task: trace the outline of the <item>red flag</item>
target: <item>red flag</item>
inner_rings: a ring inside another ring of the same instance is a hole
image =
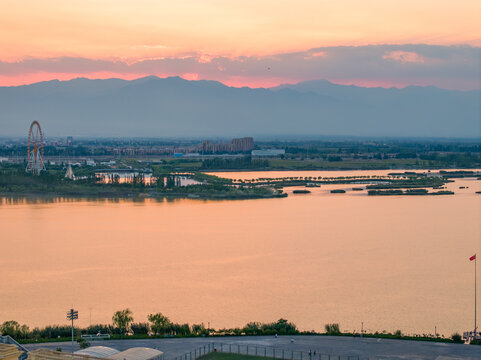
[[[475,260],[476,258],[476,254],[472,256],[468,259],[471,261]]]

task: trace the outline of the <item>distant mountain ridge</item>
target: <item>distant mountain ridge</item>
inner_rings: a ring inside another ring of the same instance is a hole
[[[0,87],[0,136],[16,136],[25,134],[31,121],[35,119],[40,121],[47,134],[54,136],[63,135],[86,136],[138,136],[161,137],[176,136],[195,137],[262,135],[335,135],[380,136],[451,137],[481,138],[481,90],[465,91],[445,90],[433,87],[421,87],[411,86],[403,89],[367,88],[332,84],[327,81],[310,81],[292,85],[283,85],[268,89],[232,88],[215,81],[188,81],[177,77],[163,78],[151,76],[130,81],[118,79],[92,80],[81,78],[68,81],[56,80],[14,87]]]

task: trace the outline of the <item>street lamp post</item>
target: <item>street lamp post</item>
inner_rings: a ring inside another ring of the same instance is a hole
[[[74,351],[74,320],[78,319],[78,311],[71,308],[67,313],[67,320],[71,320],[72,325],[71,329],[71,333],[72,339],[71,337],[72,347],[72,354]]]
[[[475,275],[474,297],[474,325],[475,339],[477,339],[477,316],[476,312],[477,306],[477,286],[476,282],[477,278],[476,261],[476,253],[474,256],[475,265],[474,269]]]
[[[468,259],[471,261],[475,260],[474,261],[474,293],[474,339],[477,339],[477,321],[476,323],[477,317],[477,312],[476,314],[477,308],[477,278],[476,263],[477,259],[476,258],[476,254],[475,254]]]

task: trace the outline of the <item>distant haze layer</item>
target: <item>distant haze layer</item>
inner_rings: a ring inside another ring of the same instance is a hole
[[[266,89],[238,88],[229,87],[214,81],[189,81],[176,77],[163,79],[152,76],[131,81],[116,79],[98,80],[78,79],[67,81],[51,81],[16,87],[0,87],[0,136],[16,136],[26,134],[32,120],[39,120],[47,135],[100,136],[144,136],[155,137],[176,136],[195,137],[258,135],[325,135],[455,137],[481,138],[480,90],[462,91],[410,86],[402,89],[368,88],[353,86],[336,85],[326,81],[312,81]]]

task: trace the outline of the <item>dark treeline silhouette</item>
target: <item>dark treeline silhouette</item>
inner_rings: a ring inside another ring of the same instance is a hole
[[[359,332],[342,332],[339,325],[335,323],[325,324],[323,333],[312,331],[301,331],[292,323],[282,318],[275,322],[268,323],[250,322],[243,327],[218,329],[206,328],[204,324],[183,324],[175,323],[161,313],[149,314],[147,318],[149,322],[134,322],[133,314],[128,308],[120,311],[115,312],[112,318],[112,324],[96,324],[84,328],[78,327],[74,328],[74,334],[81,347],[89,346],[89,343],[80,338],[80,335],[87,334],[91,335],[108,334],[114,339],[120,339],[127,335],[132,338],[161,337],[230,336],[283,335],[320,335],[343,336],[361,336]],[[15,321],[5,321],[0,327],[0,334],[9,335],[18,340],[25,343],[32,342],[58,340],[62,341],[71,336],[71,325],[51,325],[41,328],[30,330],[28,326],[22,325]],[[363,331],[363,337],[430,341],[463,343],[462,336],[456,333],[447,338],[439,334],[427,334],[409,335],[403,334],[400,329],[392,333],[386,331],[370,333]]]
[[[175,336],[180,337],[197,336],[220,335],[272,335],[276,334],[283,335],[291,335],[300,334],[295,324],[284,319],[280,319],[276,322],[269,323],[251,322],[241,328],[221,329],[217,329],[207,328],[203,323],[199,324],[181,324],[173,322],[161,313],[149,314],[147,318],[149,322],[134,322],[133,314],[128,308],[120,311],[115,312],[112,318],[112,324],[97,324],[86,327],[74,327],[74,333],[76,337],[86,334],[94,335],[99,334],[108,334],[114,337],[128,335],[163,336]],[[23,340],[32,340],[66,338],[71,336],[71,325],[49,325],[42,328],[35,328],[31,330],[27,325],[22,325],[15,321],[7,321],[0,325],[0,334],[9,335],[16,339]]]

